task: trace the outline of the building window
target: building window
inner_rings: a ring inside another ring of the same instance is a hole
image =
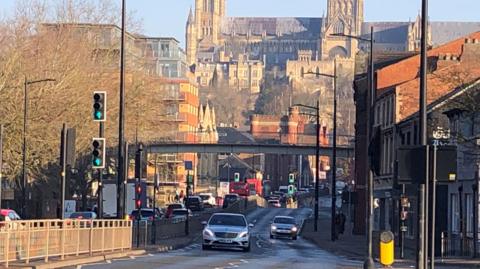
[[[457,194],[451,194],[451,200],[450,198],[451,208],[450,214],[451,226],[451,232],[454,234],[458,234],[460,231],[460,223],[459,212],[460,212],[458,196]]]
[[[258,76],[258,71],[257,70],[253,70],[252,77],[255,78]]]
[[[472,203],[473,203],[472,199],[472,195],[470,193],[466,193],[465,196],[465,201],[466,205],[465,206],[466,226],[466,233],[468,237],[472,236],[473,232],[473,224],[472,226],[473,216]]]

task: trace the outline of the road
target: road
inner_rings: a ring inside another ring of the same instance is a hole
[[[269,268],[291,268],[300,269],[304,268],[327,269],[363,268],[361,262],[348,260],[347,258],[336,256],[320,249],[300,237],[295,241],[283,239],[269,239],[269,232],[270,221],[277,215],[290,215],[301,221],[312,213],[311,209],[305,208],[297,209],[275,208],[267,209],[258,209],[251,214],[247,216],[248,221],[255,224],[252,230],[252,248],[250,253],[230,250],[214,250],[202,251],[200,240],[182,249],[169,252],[109,261],[103,264],[97,264],[80,266],[76,269],[85,268],[92,269],[96,268],[103,269],[113,268],[118,269],[126,268],[147,269],[159,268],[166,269],[198,269],[209,268],[213,269],[240,268],[250,269]]]

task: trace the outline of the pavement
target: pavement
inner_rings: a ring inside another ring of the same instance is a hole
[[[318,247],[333,254],[346,257],[349,259],[363,262],[366,251],[366,239],[364,236],[354,235],[350,232],[352,228],[347,222],[344,234],[340,234],[338,240],[334,241],[331,241],[330,208],[320,208],[319,212],[318,231],[314,232],[314,222],[311,218],[306,221],[302,231],[302,237]],[[461,268],[480,268],[480,260],[476,259],[465,259],[447,259],[443,260],[439,259],[436,262],[436,268],[460,269]],[[396,259],[391,268],[396,268],[400,269],[409,268],[415,268],[415,261],[412,259]],[[384,268],[378,261],[378,247],[374,247],[374,258],[377,268]],[[406,257],[415,257],[415,253],[410,249],[406,249]],[[398,253],[396,253],[396,257],[399,257]]]

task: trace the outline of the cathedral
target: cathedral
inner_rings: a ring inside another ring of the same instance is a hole
[[[214,73],[229,79],[246,80],[245,87],[259,83],[252,78],[252,72],[245,71],[233,77],[227,70],[232,62],[245,61],[247,67],[253,64],[264,66],[266,72],[276,68],[285,72],[287,76],[302,77],[301,67],[318,69],[322,72],[326,72],[327,61],[334,58],[353,59],[360,48],[366,48],[367,44],[358,44],[357,40],[345,37],[333,36],[333,34],[340,34],[369,37],[370,27],[374,26],[375,51],[414,51],[419,49],[420,39],[420,19],[418,15],[415,21],[403,22],[364,22],[364,0],[327,0],[327,14],[319,18],[226,17],[227,0],[196,0],[194,11],[190,10],[186,26],[186,43],[187,63],[191,66],[203,65],[202,72],[197,72],[197,79],[203,86],[207,86]],[[480,22],[430,22],[429,44],[433,46],[439,45],[472,32],[480,30]],[[300,61],[300,64],[292,64],[287,72],[287,66],[289,61]],[[306,66],[305,61],[311,64]]]
[[[341,80],[337,95],[341,106],[338,110],[342,132],[348,135],[353,134],[355,109],[353,98],[352,82],[355,74],[356,56],[361,52],[367,52],[369,44],[342,35],[360,36],[369,40],[371,27],[374,28],[374,53],[397,53],[418,51],[420,46],[421,19],[418,15],[414,21],[402,22],[364,22],[364,0],[327,0],[326,14],[318,18],[298,17],[228,17],[226,13],[227,0],[195,0],[195,9],[190,11],[186,25],[186,45],[187,63],[195,73],[196,80],[200,88],[209,89],[219,81],[225,81],[231,90],[245,90],[250,92],[253,99],[259,94],[265,81],[279,81],[288,85],[295,92],[305,92],[318,95],[320,101],[322,120],[331,126],[333,94],[333,80],[318,74],[333,74],[335,69]],[[430,46],[436,46],[473,32],[480,30],[480,22],[436,22],[430,21],[429,25],[430,33],[428,40]]]

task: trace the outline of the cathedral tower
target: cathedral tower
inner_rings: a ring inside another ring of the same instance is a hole
[[[194,15],[190,12],[186,27],[186,46],[187,56],[189,64],[193,64],[195,61],[195,55],[199,48],[199,44],[201,41],[203,45],[213,45],[211,46],[219,45],[221,40],[221,24],[226,12],[226,0],[195,0],[195,13]]]
[[[343,37],[335,37],[330,35],[335,34],[343,34],[357,36],[361,36],[361,28],[363,21],[363,0],[328,0],[327,17],[325,18],[324,27],[322,27],[322,45],[321,47],[322,59],[331,58],[336,56],[345,57],[354,57],[358,47],[358,43],[357,40]]]

